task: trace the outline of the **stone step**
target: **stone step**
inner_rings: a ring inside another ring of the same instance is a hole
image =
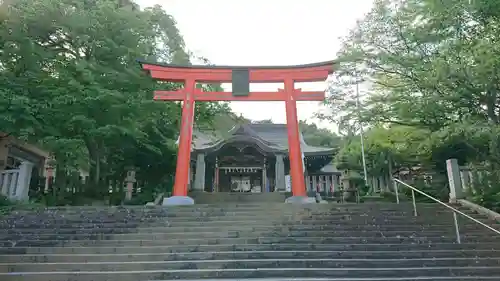
[[[265,231],[269,230],[278,231],[317,231],[321,230],[328,231],[379,231],[383,232],[388,231],[436,231],[453,228],[454,231],[454,226],[451,222],[448,224],[436,224],[424,226],[412,224],[404,225],[393,225],[389,224],[385,225],[361,224],[363,225],[351,224],[327,224],[323,225],[305,224],[288,225],[288,226],[281,225],[265,224],[262,223],[249,225],[233,225],[235,224],[215,226],[210,225],[200,226],[167,226],[145,227],[126,227],[126,225],[119,227],[95,228],[96,227],[79,228],[75,227],[71,228],[28,228],[0,229],[0,235],[6,235],[17,234],[22,235],[36,233],[40,235],[55,234],[53,235],[80,234],[111,234],[134,233],[178,233],[232,231]],[[482,226],[474,223],[475,224],[460,224],[460,231],[466,233],[477,231],[490,231]]]
[[[136,216],[159,215],[163,216],[174,215],[180,215],[185,216],[197,214],[224,214],[233,213],[237,214],[252,213],[260,214],[265,213],[291,214],[302,213],[309,213],[318,214],[322,213],[329,214],[348,214],[371,213],[375,211],[379,213],[395,214],[398,213],[413,214],[413,208],[402,208],[396,209],[392,208],[384,209],[378,209],[362,208],[358,209],[348,208],[319,208],[316,207],[312,208],[234,208],[236,209],[226,208],[198,209],[175,209],[171,208],[155,209],[133,210],[126,209],[95,211],[51,211],[29,212],[19,212],[15,211],[4,217],[14,217],[18,216],[29,217],[41,216],[48,217],[55,217],[62,216],[66,217],[77,216],[103,216],[101,215],[110,216]],[[438,213],[450,213],[453,211],[440,207],[429,207],[425,208],[417,208],[417,213],[427,214]],[[469,213],[475,213],[466,209],[462,212]]]
[[[419,221],[407,220],[368,220],[364,219],[356,220],[315,220],[311,219],[298,221],[269,219],[270,220],[230,220],[210,221],[206,220],[194,221],[172,221],[162,220],[155,222],[140,222],[114,223],[73,223],[52,225],[44,223],[43,221],[35,222],[30,224],[24,223],[18,223],[11,225],[0,227],[0,229],[73,229],[98,228],[111,228],[168,227],[210,226],[215,227],[240,226],[264,224],[271,224],[275,226],[320,225],[343,225],[347,226],[362,225],[377,225],[381,226],[392,225],[399,225],[403,227],[409,224],[418,225],[425,227],[431,227],[437,225],[441,225],[445,226],[453,225],[453,219],[445,219],[433,222],[433,220],[425,219]],[[476,226],[481,227],[477,223],[467,220],[459,220],[460,226]],[[500,229],[500,223],[493,224],[487,221],[484,221],[493,228]]]
[[[374,277],[364,278],[325,278],[321,277],[317,278],[312,277],[296,278],[291,279],[289,278],[249,278],[227,279],[223,280],[244,281],[291,281],[289,280],[298,281],[423,281],[442,281],[446,280],[461,281],[484,281],[499,280],[499,277],[485,276],[481,277],[469,276],[458,277],[452,276],[441,276],[437,277],[429,276],[422,277],[405,277],[383,278]],[[219,281],[222,279],[205,279],[204,277],[203,281]],[[182,279],[185,281],[195,281],[200,279]],[[172,280],[149,280],[152,281],[174,281]]]
[[[159,215],[166,216],[172,214],[185,216],[193,214],[244,213],[276,213],[283,214],[306,213],[347,214],[370,213],[376,212],[379,213],[398,213],[413,214],[413,208],[398,208],[400,209],[390,208],[386,209],[366,208],[355,209],[351,208],[320,208],[316,207],[310,208],[262,208],[262,206],[258,208],[237,208],[233,209],[229,208],[195,209],[169,208],[157,209],[131,210],[127,209],[107,210],[98,210],[92,211],[88,210],[76,211],[51,211],[29,212],[22,212],[14,211],[7,215],[6,218],[19,216],[28,217],[40,216],[53,217],[58,217],[63,216],[67,217],[76,216],[113,216],[111,215],[136,216]],[[429,207],[417,209],[418,213],[425,214],[431,214],[437,212],[445,213],[452,211],[441,207]],[[466,209],[462,209],[463,212],[473,214],[474,212]],[[320,205],[328,205],[326,204],[317,204]]]
[[[83,233],[73,234],[40,234],[36,233],[28,234],[22,234],[0,235],[0,241],[21,240],[25,241],[28,240],[65,240],[132,240],[157,240],[180,239],[215,238],[260,237],[258,236],[271,237],[393,237],[427,237],[431,239],[436,237],[455,236],[455,228],[451,226],[439,230],[421,230],[417,231],[395,230],[390,231],[370,230],[349,230],[351,231],[331,230],[283,231],[270,228],[266,230],[242,230],[203,232],[179,232],[135,233],[113,234],[87,234]],[[486,230],[477,230],[465,232],[462,229],[461,236],[468,237],[487,237],[491,236],[491,232]]]
[[[60,206],[40,208],[28,208],[16,207],[15,212],[22,212],[55,211],[74,211],[87,210],[91,211],[98,210],[126,210],[161,209],[182,209],[205,208],[239,208],[243,207],[256,208],[267,208],[279,206],[286,208],[322,208],[326,207],[351,208],[361,208],[365,209],[376,208],[380,209],[395,208],[401,208],[405,207],[409,208],[413,208],[413,205],[411,201],[401,201],[400,204],[393,202],[369,202],[359,203],[347,202],[343,203],[329,202],[329,204],[295,204],[259,202],[249,202],[245,203],[231,202],[224,202],[216,204],[199,204],[179,206],[162,206],[158,205],[152,206],[136,205],[114,206]],[[445,208],[437,203],[421,203],[417,203],[417,208],[436,207]],[[450,206],[462,208],[462,205],[452,204]]]
[[[367,212],[369,211],[355,213],[353,212],[299,212],[262,212],[195,212],[187,214],[167,213],[131,214],[82,214],[49,216],[42,215],[22,216],[22,221],[36,221],[42,219],[48,222],[64,222],[68,221],[77,222],[92,222],[93,220],[103,222],[109,221],[130,220],[165,219],[177,219],[181,218],[186,219],[204,217],[214,218],[225,217],[237,217],[246,218],[250,216],[261,217],[297,218],[306,217],[331,217],[332,219],[344,217],[386,217],[391,218],[414,217],[413,211],[405,212],[401,211],[393,212]],[[430,211],[428,212],[420,212],[418,217],[452,217],[452,211]],[[9,223],[19,220],[19,216],[3,217],[0,223],[10,222]],[[468,214],[476,218],[488,218],[486,215]]]
[[[48,224],[61,223],[108,223],[124,221],[133,222],[143,222],[168,219],[170,221],[190,221],[200,219],[205,219],[218,220],[223,219],[228,220],[233,219],[248,220],[254,218],[263,218],[286,219],[290,220],[310,218],[317,219],[344,220],[350,218],[383,219],[394,220],[409,219],[413,221],[421,221],[430,219],[434,220],[439,219],[452,219],[452,212],[437,212],[421,213],[416,217],[410,212],[399,212],[389,213],[379,212],[347,213],[313,213],[309,212],[297,213],[285,213],[281,212],[271,213],[261,212],[263,213],[241,212],[227,212],[225,213],[197,213],[190,216],[186,215],[170,214],[122,215],[124,216],[114,214],[108,215],[91,214],[87,215],[62,216],[13,216],[0,220],[0,225],[4,226],[9,225],[14,223],[21,224],[33,223],[43,221]],[[472,217],[481,220],[490,220],[490,218],[484,215],[472,214],[468,214]],[[466,220],[466,218],[459,216],[459,219]]]
[[[459,244],[454,242],[438,243],[415,243],[411,244],[395,243],[388,243],[380,244],[376,243],[326,244],[321,244],[316,241],[309,243],[300,243],[260,244],[256,243],[240,244],[212,244],[204,243],[197,245],[192,245],[178,244],[174,245],[134,246],[127,245],[119,246],[94,246],[62,247],[58,246],[52,247],[0,247],[0,254],[64,254],[118,254],[161,253],[194,252],[212,251],[210,252],[233,251],[307,251],[311,250],[334,251],[402,251],[425,250],[431,251],[438,250],[458,251],[463,250],[494,250],[498,249],[498,241],[492,242],[473,243],[466,240]]]
[[[306,250],[292,251],[235,251],[213,252],[191,252],[169,253],[146,253],[102,254],[36,254],[14,255],[0,255],[0,263],[55,263],[120,262],[157,261],[180,261],[203,260],[221,260],[244,259],[314,259],[367,259],[371,260],[388,259],[428,259],[483,258],[491,258],[496,260],[500,259],[500,250],[421,250],[393,251],[389,250],[383,251],[337,251],[315,250]]]
[[[0,273],[0,279],[3,281],[18,281],[22,280],[39,281],[94,281],[98,280],[115,281],[157,280],[168,279],[205,279],[209,278],[226,279],[230,278],[234,279],[249,278],[297,278],[310,277],[347,278],[344,280],[351,280],[355,278],[415,278],[415,276],[424,277],[450,277],[448,276],[461,277],[474,276],[483,277],[500,276],[500,267],[482,267],[478,266],[458,267],[414,267],[406,268],[404,267],[396,268],[388,266],[377,268],[302,268],[298,267],[286,268],[260,268],[238,269],[196,269],[174,270],[163,269],[159,270],[135,271],[89,271],[67,272],[48,272],[50,271],[36,272]]]
[[[278,219],[287,221],[300,220],[327,220],[331,221],[340,220],[385,220],[399,222],[397,221],[405,220],[414,222],[437,221],[435,220],[452,219],[452,213],[442,213],[427,215],[414,216],[410,214],[398,214],[394,215],[381,213],[345,214],[290,214],[268,214],[264,213],[260,214],[245,213],[236,215],[230,213],[223,215],[189,216],[145,216],[137,217],[131,216],[127,217],[109,216],[98,216],[73,218],[61,217],[57,218],[31,217],[16,217],[0,220],[0,226],[15,224],[27,224],[40,223],[43,219],[43,223],[50,224],[79,223],[102,223],[125,222],[154,222],[163,220],[174,221],[185,221],[208,220],[212,221],[231,220],[251,220]],[[473,218],[480,220],[492,220],[484,215],[473,215]],[[467,218],[459,216],[459,220],[468,220]]]
[[[305,216],[329,216],[336,217],[351,216],[355,217],[360,216],[379,217],[383,216],[396,217],[414,217],[413,211],[379,211],[375,212],[367,210],[360,212],[338,211],[309,211],[305,210],[297,211],[276,211],[257,210],[253,211],[221,211],[180,213],[173,212],[129,213],[114,213],[62,214],[42,214],[22,215],[22,220],[31,220],[43,218],[50,221],[67,220],[78,221],[78,220],[101,219],[122,219],[177,218],[206,217],[223,217],[230,216],[234,217],[263,216],[290,217],[291,218]],[[452,215],[452,211],[444,210],[429,210],[424,212],[419,212],[419,217],[425,217],[430,216],[435,217]],[[12,216],[3,217],[1,221],[10,221],[19,219],[21,215],[10,215]],[[487,217],[484,215],[468,213],[475,217]]]
[[[53,210],[64,210],[87,209],[117,209],[121,208],[132,209],[155,208],[176,207],[186,208],[190,208],[194,206],[199,207],[237,206],[270,206],[282,203],[275,203],[249,202],[245,203],[237,202],[224,202],[219,204],[202,204],[179,206],[161,206],[157,205],[153,206],[135,205],[111,206],[96,205],[94,206],[54,206],[42,208],[33,207],[29,207],[25,209],[19,209],[25,211],[29,211],[42,209]],[[406,206],[412,206],[412,201],[400,201],[399,205],[395,202],[373,202],[357,203],[353,202],[337,203],[331,203],[332,205],[343,206],[364,206],[369,207]],[[418,206],[440,206],[439,204],[428,202],[417,202]],[[302,205],[286,204],[281,204],[287,206],[289,205],[300,206]],[[460,206],[455,204],[451,204],[455,206]]]
[[[229,202],[219,204],[200,204],[176,206],[160,206],[162,205],[148,206],[141,205],[133,206],[81,206],[55,207],[24,209],[21,207],[12,208],[12,212],[21,213],[33,213],[48,212],[52,213],[65,212],[112,212],[123,211],[136,212],[160,210],[175,210],[179,211],[202,210],[220,210],[243,209],[281,209],[285,210],[300,209],[315,209],[319,210],[330,209],[368,210],[372,209],[383,210],[390,210],[409,209],[413,210],[413,204],[410,202],[403,202],[399,204],[387,202],[381,203],[363,203],[359,204],[347,203],[336,203],[330,202],[327,204],[297,204],[275,203],[258,203],[236,204]],[[448,208],[439,204],[429,203],[417,203],[417,209],[423,209],[436,208],[443,209]],[[449,205],[460,209],[468,209],[460,205]]]
[[[224,193],[220,192],[216,193],[198,192],[190,192],[189,196],[193,198],[195,202],[205,204],[223,203],[232,202],[244,203],[251,202],[267,203],[269,202],[284,203],[287,197],[285,193],[272,192],[256,193]]]
[[[166,228],[170,227],[174,229],[194,227],[217,227],[223,229],[230,227],[245,227],[251,225],[270,225],[270,227],[291,227],[296,228],[329,225],[338,226],[338,229],[349,229],[358,228],[364,226],[370,226],[374,228],[382,228],[389,227],[398,229],[402,229],[416,227],[420,227],[424,229],[446,228],[453,227],[453,221],[446,223],[423,223],[417,224],[415,223],[410,226],[406,223],[402,222],[400,224],[381,222],[364,222],[362,223],[354,221],[337,222],[323,221],[313,221],[285,222],[275,223],[267,221],[215,221],[201,222],[172,222],[144,223],[140,224],[136,223],[121,223],[99,224],[70,224],[53,226],[51,225],[23,225],[11,226],[9,231],[20,231],[25,232],[29,229],[40,229],[49,230],[53,229],[54,231],[63,230],[77,230],[86,231],[90,229],[120,229],[124,231],[135,232],[141,229]],[[461,229],[486,229],[482,226],[474,222],[465,222],[461,221],[459,225]],[[500,229],[500,224],[487,224],[494,228]],[[8,230],[4,227],[3,231]]]
[[[92,271],[132,271],[155,270],[175,270],[208,269],[216,270],[221,269],[253,269],[276,268],[314,268],[318,269],[341,268],[381,268],[389,266],[393,268],[414,268],[425,267],[429,269],[436,267],[445,267],[449,266],[458,267],[465,267],[469,266],[482,267],[493,267],[498,266],[500,271],[500,259],[494,258],[465,258],[395,259],[368,259],[364,258],[350,259],[314,258],[310,259],[298,258],[291,259],[275,258],[267,259],[240,259],[218,260],[187,260],[163,261],[102,262],[70,263],[69,262],[59,263],[0,263],[0,272],[50,272],[54,273],[59,272]]]
[[[52,247],[56,246],[73,247],[98,246],[150,246],[173,245],[180,245],[225,244],[265,244],[294,243],[298,244],[305,243],[330,244],[350,244],[357,243],[361,244],[365,243],[369,244],[373,243],[382,244],[413,243],[427,244],[430,243],[452,243],[456,241],[455,236],[423,237],[373,237],[371,234],[364,237],[273,237],[257,237],[252,236],[248,237],[226,238],[189,238],[157,240],[40,240],[0,241],[0,247]],[[466,236],[466,241],[470,243],[477,242],[497,242],[499,238],[490,236]]]

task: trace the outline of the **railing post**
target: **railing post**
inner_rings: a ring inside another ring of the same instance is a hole
[[[461,244],[460,232],[459,229],[458,220],[456,212],[453,211],[453,217],[455,229],[456,236],[456,240],[458,244]]]
[[[417,216],[418,215],[417,210],[416,202],[415,193],[413,189],[411,189],[412,197],[413,206],[414,210],[414,216]]]
[[[394,179],[393,182],[395,191],[396,199],[397,204],[401,203],[400,202],[398,188],[398,184]]]

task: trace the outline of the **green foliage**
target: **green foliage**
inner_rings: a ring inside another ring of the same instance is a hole
[[[36,210],[44,208],[44,205],[38,204],[40,203],[30,202],[22,202],[9,200],[6,196],[2,195],[0,195],[0,215],[7,215],[10,213],[14,210]]]
[[[6,196],[2,195],[0,195],[0,208],[7,207],[13,205],[14,203],[9,200]]]
[[[57,177],[61,178],[80,169],[90,171],[89,196],[98,197],[104,195],[109,181],[123,180],[128,166],[133,166],[140,170],[139,178],[147,179],[145,186],[155,186],[168,180],[174,170],[176,142],[180,121],[180,104],[152,102],[153,89],[176,89],[179,85],[152,81],[135,60],[139,58],[183,64],[190,64],[183,40],[172,17],[159,6],[143,9],[129,1],[101,0],[86,1],[64,0],[15,0],[5,2],[0,8],[0,125],[2,131],[19,138],[38,143],[53,153],[57,162]],[[227,105],[215,103],[200,103],[196,109],[197,123],[208,123],[218,112],[227,110]]]
[[[470,198],[477,203],[485,207],[493,210],[500,213],[500,173],[497,165],[493,165],[489,163],[483,163],[480,167],[474,165],[470,165],[471,170],[473,171],[472,176],[472,182],[467,187],[467,191],[469,198]]]
[[[420,154],[421,148],[421,142],[425,140],[426,131],[412,128],[407,126],[393,126],[386,128],[379,126],[371,128],[364,134],[365,156],[368,166],[368,174],[374,176],[380,176],[388,173],[389,165],[390,160],[394,169],[402,168],[406,168],[410,165],[415,165],[421,162],[425,156]],[[362,162],[361,143],[360,136],[353,136],[346,139],[345,144],[336,157],[336,161],[339,169],[343,169],[362,170]]]
[[[301,120],[299,123],[299,126],[302,132],[304,139],[306,143],[313,146],[333,148],[338,148],[341,142],[341,138],[335,134],[335,133],[323,128],[319,128],[313,123],[309,123],[306,121]]]
[[[500,10],[497,1],[487,0],[482,1],[452,0],[439,1],[429,0],[377,0],[372,11],[359,23],[345,39],[339,57],[335,76],[330,85],[330,96],[327,104],[331,109],[331,114],[319,116],[337,123],[340,133],[346,137],[346,141],[337,158],[340,167],[361,170],[361,153],[359,137],[361,123],[367,130],[365,136],[366,156],[370,174],[375,175],[387,172],[389,162],[396,168],[410,168],[416,166],[427,172],[431,171],[437,175],[443,174],[446,159],[457,158],[462,165],[467,163],[486,168],[493,179],[500,179],[495,172],[499,168],[500,88],[499,81],[500,55]],[[479,202],[494,202],[500,188],[491,181],[480,184],[484,192],[476,192],[474,198]],[[447,195],[446,184],[437,180],[436,184],[420,186],[438,197]]]

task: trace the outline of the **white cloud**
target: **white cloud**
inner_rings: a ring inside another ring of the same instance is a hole
[[[358,20],[371,9],[374,0],[198,0],[137,0],[138,4],[144,7],[160,3],[165,10],[175,18],[189,50],[198,55],[208,58],[212,63],[222,65],[289,65],[310,63],[335,59],[336,53],[340,47],[340,37],[345,36]],[[271,119],[278,123],[286,122],[285,107],[282,102],[234,102],[230,105],[234,111],[254,120]],[[320,108],[317,102],[301,102],[298,106],[299,118],[312,120],[322,127],[332,128],[333,124],[323,123],[310,118]]]

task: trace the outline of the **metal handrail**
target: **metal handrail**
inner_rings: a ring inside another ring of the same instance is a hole
[[[500,231],[472,217],[455,208],[428,194],[410,185],[409,185],[398,179],[393,178],[396,196],[397,202],[399,205],[398,183],[403,185],[411,189],[412,193],[412,198],[414,210],[414,216],[418,216],[416,205],[415,192],[416,192],[424,196],[445,207],[453,211],[454,222],[457,239],[457,243],[461,243],[457,215],[457,213],[466,218],[500,235]]]

